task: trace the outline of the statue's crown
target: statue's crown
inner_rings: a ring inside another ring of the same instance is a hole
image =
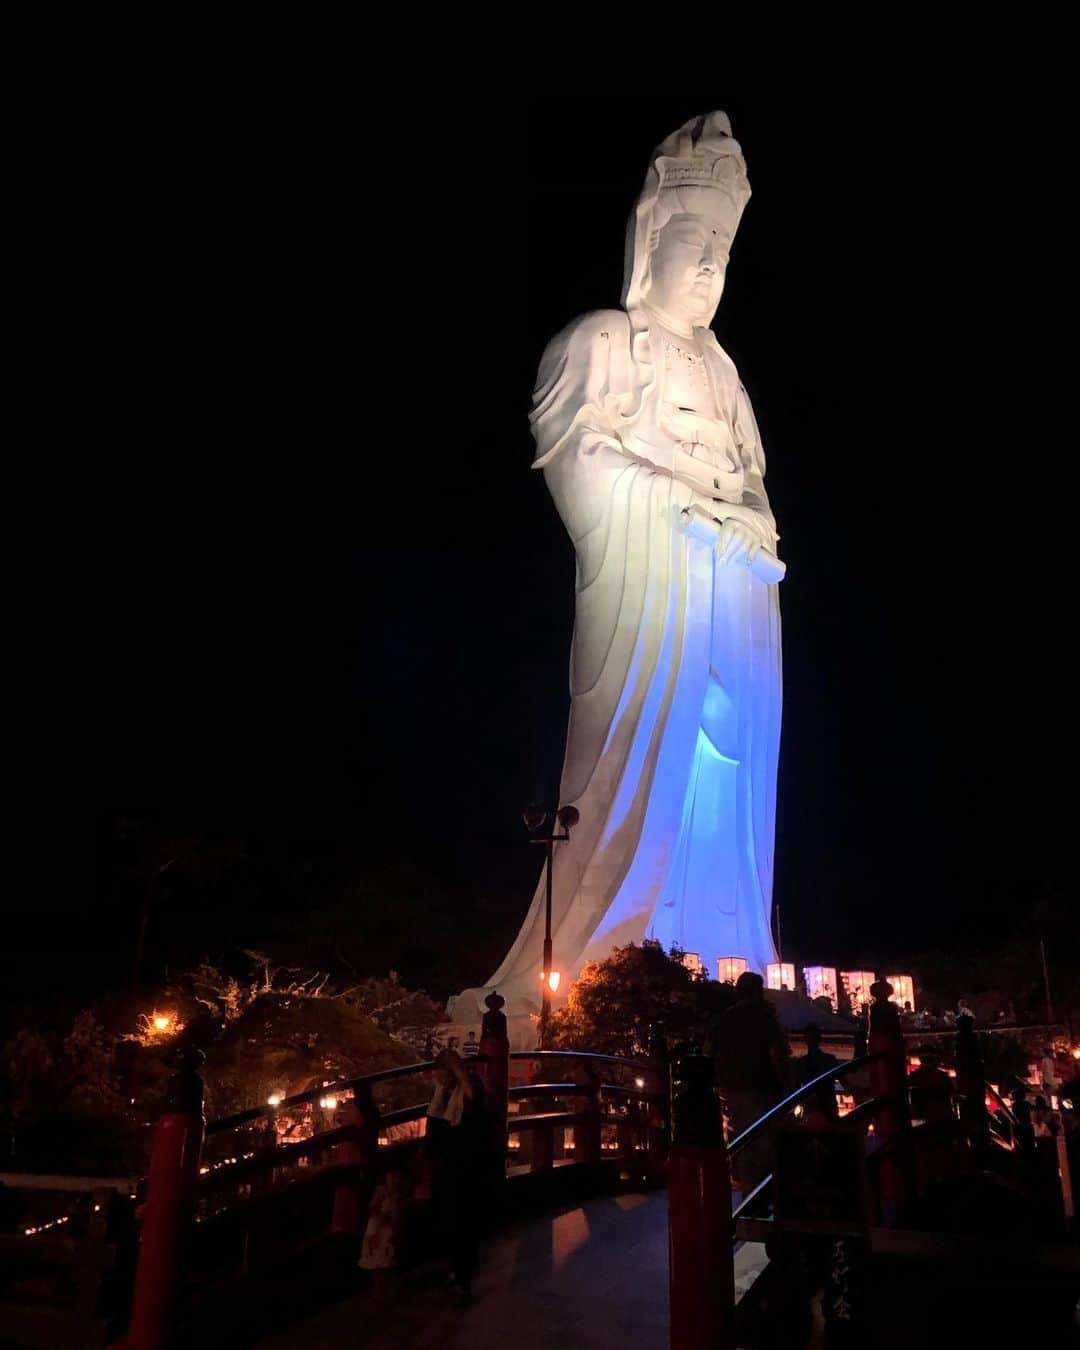
[[[739,144],[732,136],[730,121],[724,112],[715,112],[692,120],[665,140],[655,153],[653,166],[656,176],[656,192],[687,187],[718,189],[727,200],[722,211],[732,216],[731,224],[734,231],[750,193],[745,164]]]
[[[660,158],[657,162],[660,179],[660,189],[696,185],[725,188],[729,190],[735,186],[740,170],[739,162],[731,155],[714,155],[706,153],[687,159]]]

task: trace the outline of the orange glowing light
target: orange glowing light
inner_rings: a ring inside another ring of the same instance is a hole
[[[335,1110],[338,1104],[337,1096],[329,1095],[320,1098],[319,1103],[320,1107],[327,1110]]]
[[[1072,1048],[1072,1057],[1076,1059],[1080,1059],[1080,1046]]]
[[[272,1093],[267,1100],[269,1105],[273,1107],[280,1105],[284,1098],[282,1093]]]
[[[922,1063],[921,1058],[916,1056],[911,1056],[908,1061],[909,1071],[921,1067]]]
[[[543,970],[539,973],[542,984],[546,979],[551,992],[557,992],[561,981],[561,972],[554,970],[546,974]]]
[[[160,1014],[153,1017],[153,1024],[156,1029],[160,1031],[164,1031],[168,1029],[171,1023],[171,1019],[169,1016]]]

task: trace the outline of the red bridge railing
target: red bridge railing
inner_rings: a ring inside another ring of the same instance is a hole
[[[912,1189],[914,1155],[903,1042],[890,1024],[871,1039],[870,1054],[831,1068],[784,1099],[735,1139],[725,1143],[721,1103],[714,1093],[708,1060],[684,1060],[673,1095],[665,1056],[639,1060],[576,1051],[510,1052],[504,1036],[485,1036],[475,1067],[485,1080],[494,1140],[510,1187],[532,1178],[542,1186],[560,1169],[613,1168],[628,1178],[668,1178],[669,1196],[672,1350],[697,1350],[734,1343],[733,1249],[737,1238],[758,1238],[776,1223],[764,1217],[776,1187],[770,1175],[731,1213],[731,1161],[764,1136],[782,1129],[829,1083],[844,1082],[862,1096],[836,1130],[859,1143],[859,1155],[872,1175],[872,1209],[859,1224],[895,1225]],[[126,1344],[132,1350],[166,1346],[178,1320],[208,1300],[308,1262],[312,1270],[325,1269],[327,1247],[353,1252],[378,1178],[421,1148],[434,1062],[427,1061],[316,1088],[212,1122],[204,1130],[197,1065],[189,1063],[175,1084],[170,1105],[156,1129],[131,1322]],[[1000,1099],[988,1123],[980,1066],[958,1054],[958,1086],[964,1086],[960,1125],[973,1150],[1010,1149],[1015,1125]],[[301,1109],[311,1113],[307,1137],[279,1142],[276,1123]]]
[[[204,1124],[198,1064],[191,1059],[174,1081],[169,1106],[155,1130],[130,1326],[124,1343],[128,1350],[154,1350],[169,1343],[178,1317],[191,1317],[201,1300],[220,1300],[223,1290],[305,1261],[317,1264],[328,1245],[354,1243],[364,1226],[370,1197],[381,1175],[420,1150],[435,1061],[426,1061],[321,1086]],[[493,1131],[507,1183],[569,1167],[614,1167],[633,1176],[655,1175],[668,1150],[668,1095],[667,1064],[581,1052],[510,1052],[504,1037],[486,1038],[472,1064],[485,1081]],[[302,1110],[310,1114],[307,1137],[279,1142],[276,1124]],[[510,1063],[526,1071],[529,1081],[510,1083]]]

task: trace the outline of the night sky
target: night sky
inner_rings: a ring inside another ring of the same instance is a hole
[[[434,985],[483,980],[517,931],[540,862],[519,820],[525,802],[557,792],[573,605],[571,549],[531,458],[526,411],[544,343],[577,313],[619,303],[625,222],[654,144],[694,113],[726,107],[747,159],[753,194],[735,244],[715,329],[750,391],[769,458],[766,483],[781,532],[785,702],[780,769],[776,888],[787,951],[802,959],[993,944],[1045,895],[1070,893],[1072,500],[1066,486],[1071,446],[1056,409],[1072,345],[1049,326],[1063,286],[1066,182],[1054,168],[1054,113],[1030,103],[1019,117],[964,97],[751,99],[721,87],[689,98],[553,98],[382,111],[369,141],[328,104],[264,117],[176,114],[149,128],[124,121],[93,181],[85,302],[109,314],[87,407],[95,446],[75,484],[86,505],[72,562],[80,616],[62,642],[86,731],[74,827],[49,841],[16,912],[14,955],[65,951],[72,970],[89,955],[109,979],[127,971],[132,891],[116,861],[115,824],[123,813],[241,845],[263,861],[240,888],[177,885],[153,931],[153,960],[175,966],[197,952],[250,945],[328,915],[376,965],[393,955],[395,912],[408,918],[399,968]]]

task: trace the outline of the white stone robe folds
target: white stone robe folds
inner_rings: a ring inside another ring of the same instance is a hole
[[[738,501],[713,501],[711,469],[664,429],[662,333],[641,309],[597,311],[574,322],[550,343],[541,364],[532,414],[537,460],[576,551],[576,615],[571,664],[571,710],[559,802],[576,804],[581,817],[570,842],[555,847],[553,916],[554,962],[566,985],[588,960],[605,958],[614,946],[649,938],[699,954],[714,977],[716,956],[742,956],[759,972],[775,957],[770,921],[781,692],[778,588],[755,577],[745,564],[718,562],[716,518],[741,520],[775,550],[776,531],[763,486],[764,458],[750,403],[732,364],[708,328],[697,329],[723,437],[729,434],[744,477]],[[467,1016],[493,986],[507,998],[509,1014],[538,1008],[544,921],[544,877],[507,959],[484,988],[464,994],[454,1016]]]

